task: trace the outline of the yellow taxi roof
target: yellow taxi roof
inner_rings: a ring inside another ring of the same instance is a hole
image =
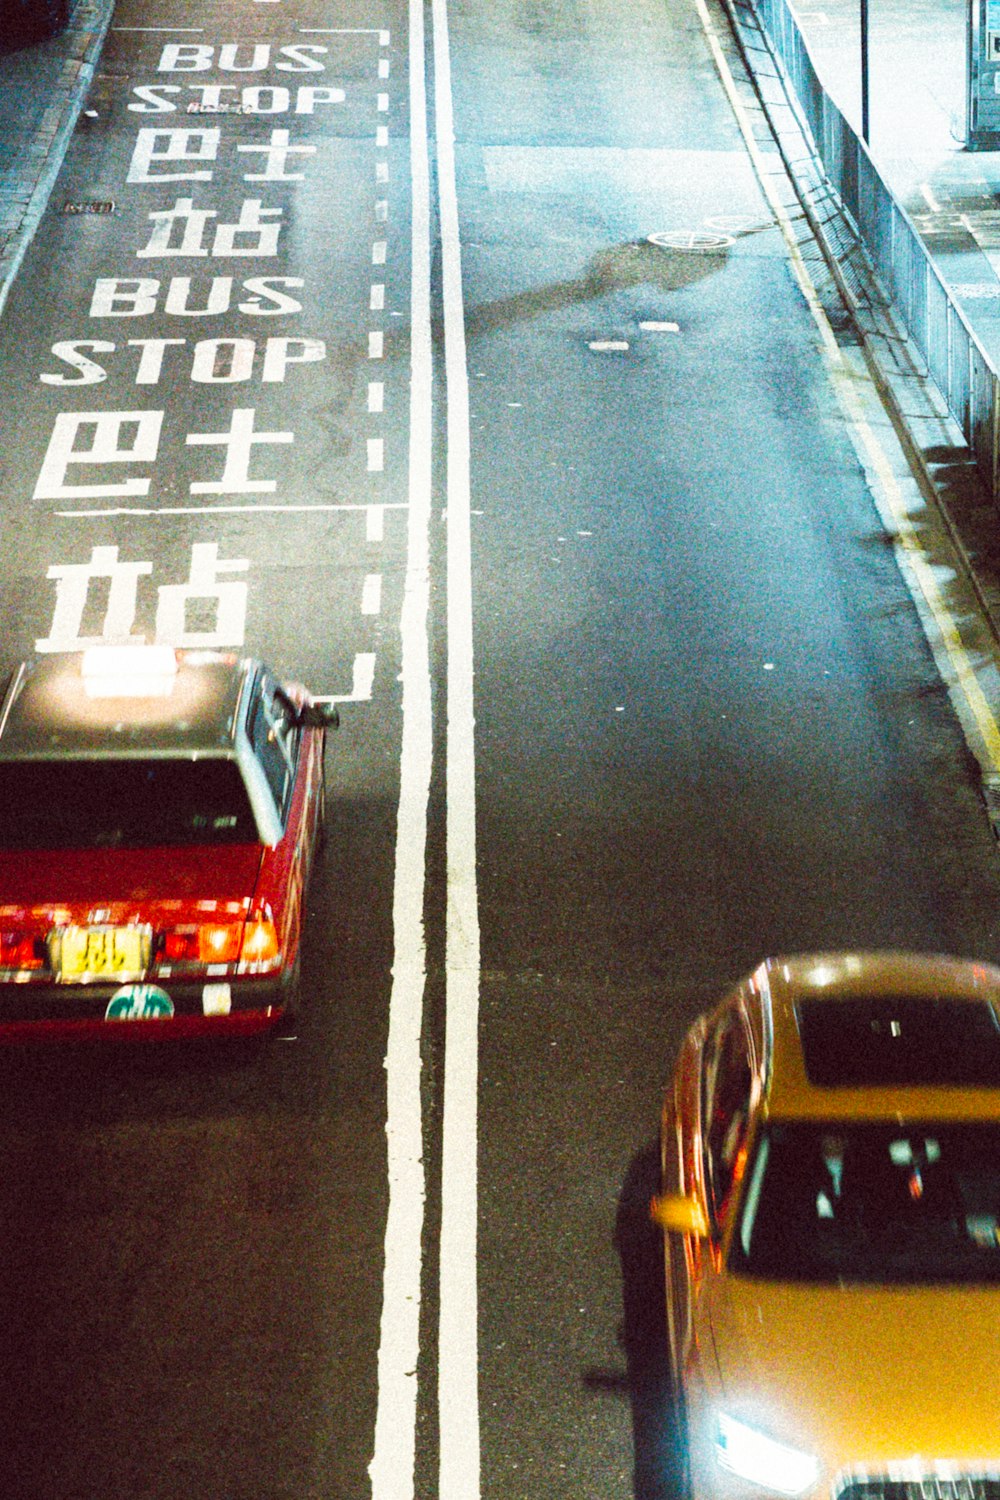
[[[909,1118],[1000,1119],[1000,968],[976,961],[901,952],[812,954],[764,961],[749,980],[747,1002],[762,1064],[765,1111],[773,1117],[813,1119],[846,1118]],[[909,1055],[918,1057],[914,1083],[897,1061],[910,1014],[917,1016]]]

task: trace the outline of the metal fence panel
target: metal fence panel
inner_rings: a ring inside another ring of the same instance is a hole
[[[825,173],[857,227],[880,282],[892,298],[897,313],[971,447],[994,502],[998,499],[1000,404],[1000,378],[935,267],[904,209],[897,203],[860,138],[824,90],[788,0],[749,0],[784,68],[808,124]]]

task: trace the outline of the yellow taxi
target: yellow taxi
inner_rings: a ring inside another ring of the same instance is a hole
[[[768,959],[689,1030],[662,1111],[662,1191],[651,1211],[665,1232],[670,1356],[687,1460],[686,1484],[696,1500],[746,1500],[766,1494],[829,1500],[1000,1500],[1000,968],[973,961],[892,952],[827,954]]]

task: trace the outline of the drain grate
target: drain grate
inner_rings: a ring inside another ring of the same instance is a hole
[[[62,210],[63,214],[69,216],[92,215],[110,215],[115,212],[116,206],[114,200],[105,201],[65,202]]]

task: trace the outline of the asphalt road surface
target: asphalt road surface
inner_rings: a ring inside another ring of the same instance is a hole
[[[344,705],[328,754],[334,832],[311,892],[302,1030],[264,1051],[135,1049],[15,1055],[0,1062],[1,1492],[6,1500],[403,1500],[440,1494],[447,1500],[660,1500],[675,1493],[657,1244],[646,1218],[660,1093],[685,1024],[723,985],[770,951],[893,944],[1000,958],[1000,865],[962,738],[867,486],[809,316],[690,0],[520,0],[413,7],[362,0],[120,0],[98,76],[45,217],[0,321],[3,660],[125,637],[250,651]]]

